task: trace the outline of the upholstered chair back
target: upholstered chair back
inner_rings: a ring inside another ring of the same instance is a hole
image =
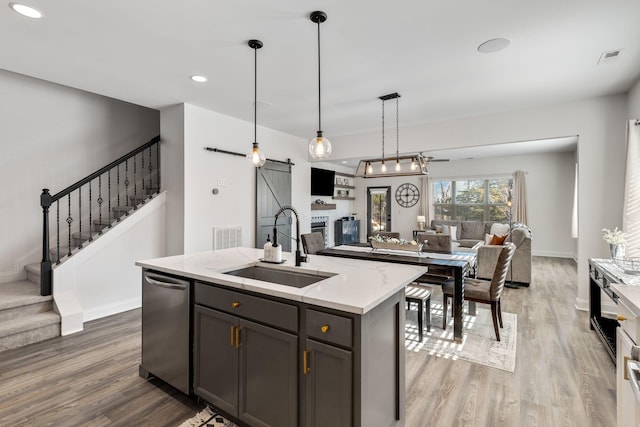
[[[325,247],[324,237],[322,233],[318,232],[314,232],[310,233],[301,235],[302,243],[305,254],[314,254],[318,251],[324,249]]]
[[[505,243],[498,258],[495,270],[492,279],[489,291],[491,301],[497,301],[500,297],[506,281],[510,263],[516,248],[515,244],[509,242]]]

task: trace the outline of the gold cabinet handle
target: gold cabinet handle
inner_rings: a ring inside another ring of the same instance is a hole
[[[235,330],[235,347],[238,348],[240,347],[240,332],[241,328],[240,327],[236,327]]]
[[[238,302],[232,302],[231,306],[233,307],[231,308],[235,308],[234,309],[240,306],[240,303]]]
[[[235,327],[233,326],[231,326],[230,331],[230,345],[233,347],[235,347],[235,341],[234,343],[235,335]]]
[[[628,319],[624,316],[619,314],[618,316],[617,314],[617,320],[620,321],[624,321]]]
[[[321,332],[323,333],[327,333],[330,329],[330,326],[328,325],[323,325],[321,328]]]
[[[303,352],[303,374],[306,375],[310,372],[310,370],[308,364],[308,356],[310,352],[310,351],[305,349]]]

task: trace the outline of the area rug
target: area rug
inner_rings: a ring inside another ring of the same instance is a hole
[[[211,408],[207,407],[201,411],[193,417],[185,421],[177,427],[238,427],[235,423],[227,420],[221,416],[216,414]]]
[[[459,359],[511,372],[515,369],[517,331],[517,314],[502,312],[503,326],[500,330],[501,341],[496,341],[490,309],[481,308],[478,303],[476,316],[468,316],[465,303],[465,313],[463,318],[464,332],[462,343],[455,343],[453,336],[453,316],[448,316],[447,330],[442,330],[442,302],[432,300],[431,305],[432,325],[430,333],[425,330],[423,341],[418,342],[417,313],[415,309],[406,311],[407,319],[405,327],[405,346],[407,350],[416,352],[425,351],[434,356],[448,358],[454,360]]]

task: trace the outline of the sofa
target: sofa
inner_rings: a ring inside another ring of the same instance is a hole
[[[531,245],[531,233],[528,228],[521,227],[513,229],[506,241],[512,241],[516,247],[507,276],[507,281],[519,283],[528,286],[531,282],[531,268],[532,264]],[[491,279],[497,263],[498,257],[503,246],[501,245],[483,245],[478,249],[477,256],[477,277],[483,279]]]
[[[516,246],[509,271],[507,280],[523,284],[528,286],[531,282],[531,232],[526,226],[519,224],[512,224],[512,231],[510,237],[507,237],[507,241],[512,241]],[[461,247],[472,247],[480,241],[485,242],[485,235],[491,234],[491,227],[497,221],[469,221],[447,220],[431,220],[430,229],[437,232],[444,225],[456,227],[456,236],[451,239],[456,240]],[[484,244],[478,248],[476,277],[491,280],[502,245],[490,245]]]
[[[456,236],[451,239],[459,243],[461,247],[472,247],[479,242],[484,242],[486,234],[490,234],[491,228],[496,221],[470,221],[448,220],[431,220],[430,229],[440,233],[443,225],[452,226],[456,227]]]

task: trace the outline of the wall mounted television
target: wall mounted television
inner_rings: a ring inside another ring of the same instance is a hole
[[[311,167],[311,195],[316,196],[333,196],[334,191],[335,175],[335,171],[328,170],[317,168]]]

